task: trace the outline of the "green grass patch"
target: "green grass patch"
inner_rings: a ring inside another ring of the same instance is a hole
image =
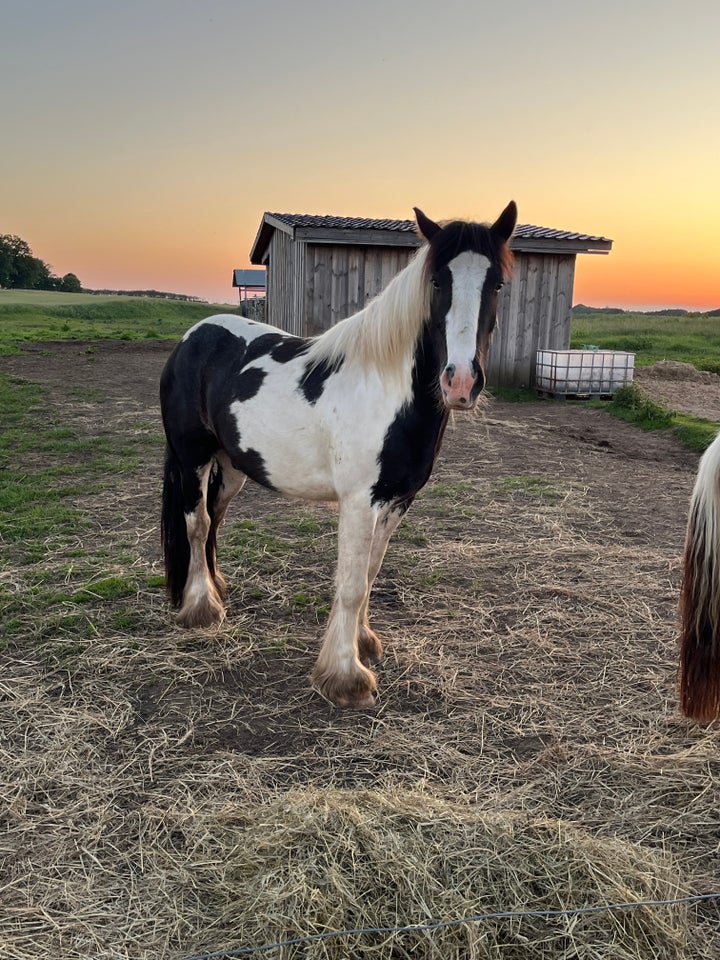
[[[9,354],[17,352],[17,345],[26,342],[46,342],[62,340],[125,339],[177,339],[197,321],[215,313],[237,313],[233,306],[144,297],[98,296],[87,294],[65,294],[43,291],[0,291],[0,353]]]
[[[670,359],[693,364],[697,369],[720,373],[720,317],[690,313],[680,316],[631,312],[591,312],[584,314],[581,308],[574,308],[571,329],[571,348],[580,349],[589,344],[595,344],[601,348],[625,351],[634,353],[637,367],[647,366],[661,360]]]
[[[504,477],[494,482],[493,489],[496,494],[507,496],[556,500],[564,496],[564,492],[557,487],[545,477],[538,475],[518,475]]]
[[[538,399],[536,391],[534,389],[523,387],[508,387],[494,386],[489,389],[489,393],[494,397],[505,402],[514,402],[519,403],[530,402],[534,402]]]
[[[669,428],[673,423],[673,412],[664,407],[645,395],[637,384],[629,384],[618,389],[609,404],[603,406],[620,419],[636,424],[643,430],[655,430]]]
[[[720,430],[720,423],[677,412],[662,406],[645,395],[637,384],[631,384],[619,389],[610,402],[591,401],[592,405],[605,411],[622,420],[636,425],[645,431],[670,430],[689,449],[699,452],[704,451],[713,440]]]
[[[79,599],[83,600],[94,599],[109,601],[128,598],[137,594],[137,581],[133,578],[114,575],[99,579],[85,586],[78,594]]]
[[[436,482],[430,482],[422,491],[420,496],[431,499],[455,499],[466,495],[475,489],[475,485],[467,481],[457,481],[453,482],[441,481]]]
[[[720,431],[720,424],[684,414],[674,413],[673,418],[673,432],[684,445],[690,449],[702,453],[711,444]]]

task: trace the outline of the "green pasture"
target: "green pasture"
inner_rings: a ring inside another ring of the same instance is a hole
[[[629,312],[609,313],[590,311],[586,314],[576,307],[573,311],[571,334],[571,347],[579,349],[586,345],[596,345],[603,349],[621,350],[634,353],[636,366],[641,367],[663,360],[672,360],[691,363],[698,369],[720,374],[720,317],[701,313],[678,316]]]
[[[236,312],[232,306],[158,298],[85,294],[70,294],[47,291],[0,290],[0,354],[17,352],[19,343],[28,342],[42,342],[62,340],[123,339],[177,339],[197,320],[218,312]]]

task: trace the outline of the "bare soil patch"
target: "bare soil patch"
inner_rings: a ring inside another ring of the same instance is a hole
[[[711,420],[720,421],[720,376],[707,371],[700,371],[690,364],[673,361],[662,361],[635,371],[635,379],[644,391],[657,401],[676,411]]]
[[[506,404],[493,399],[479,417],[459,418],[448,431],[436,472],[391,543],[374,595],[373,624],[385,641],[386,657],[379,670],[381,706],[371,713],[334,711],[307,686],[331,596],[335,548],[333,512],[287,501],[250,485],[236,500],[220,541],[220,563],[231,586],[228,620],[221,629],[196,633],[176,629],[159,586],[158,522],[162,445],[157,394],[158,377],[172,343],[103,342],[30,346],[19,356],[0,358],[0,372],[48,387],[48,407],[85,432],[112,437],[147,436],[142,465],[83,503],[93,523],[80,542],[54,540],[45,562],[48,577],[72,587],[82,552],[136,583],[135,596],[87,605],[83,632],[66,633],[29,601],[1,658],[0,796],[4,804],[0,873],[9,910],[0,919],[0,942],[9,957],[186,957],[200,952],[247,946],[248,919],[239,902],[248,875],[239,851],[252,839],[255,861],[283,831],[270,822],[292,791],[292,824],[303,823],[302,798],[312,795],[312,825],[335,822],[322,790],[363,797],[362,810],[402,799],[402,810],[427,809],[428,824],[452,808],[459,849],[472,848],[468,824],[503,822],[562,822],[599,866],[665,864],[646,889],[704,892],[717,883],[720,867],[720,730],[691,725],[678,714],[675,697],[677,593],[687,505],[698,459],[665,433],[644,433],[580,403]],[[720,958],[717,909],[711,904],[674,914],[673,927],[653,926],[654,957]],[[581,927],[571,925],[546,942],[521,927],[501,927],[497,957],[594,956],[577,950]],[[353,814],[355,801],[344,801],[367,851],[393,818]],[[502,893],[509,908],[533,907],[534,879]],[[559,903],[582,906],[567,874],[557,878]],[[26,574],[10,557],[4,575],[21,592]],[[456,955],[486,957],[480,932]],[[379,844],[402,860],[401,832]],[[611,919],[591,930],[595,940],[623,927]],[[440,911],[431,888],[420,886],[417,901]],[[344,868],[364,858],[361,846],[346,849]],[[419,813],[407,835],[424,830]],[[301,916],[282,929],[300,932]]]

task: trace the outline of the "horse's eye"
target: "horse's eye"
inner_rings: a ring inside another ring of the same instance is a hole
[[[496,284],[495,288],[495,292],[500,292],[505,284],[503,283],[505,282],[501,281]]]
[[[431,284],[434,289],[439,289],[440,287],[440,283],[437,278],[433,277],[431,279]]]

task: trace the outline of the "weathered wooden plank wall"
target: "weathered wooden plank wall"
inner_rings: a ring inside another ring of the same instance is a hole
[[[268,322],[290,332],[294,332],[292,325],[293,301],[295,276],[293,266],[293,246],[291,238],[283,232],[276,231],[271,241],[266,280],[267,284]]]
[[[498,307],[499,325],[494,334],[487,365],[488,382],[492,385],[515,386],[532,386],[535,379],[535,362],[537,349],[565,349],[569,346],[575,255],[516,254],[515,270],[512,281],[503,288]]]
[[[318,335],[330,326],[362,309],[368,301],[381,292],[393,276],[405,266],[415,250],[395,247],[339,246],[324,244],[298,244],[305,247],[305,283],[303,301],[303,331],[306,336]]]

